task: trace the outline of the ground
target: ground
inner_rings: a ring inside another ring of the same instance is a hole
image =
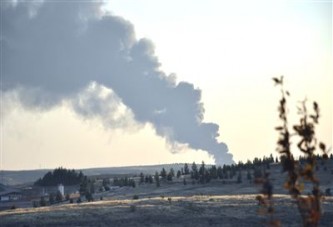
[[[180,227],[187,226],[191,227],[208,226],[265,226],[270,217],[258,214],[259,208],[258,201],[254,198],[259,194],[260,186],[251,183],[243,177],[243,182],[239,184],[234,183],[226,184],[221,181],[214,181],[208,184],[192,184],[189,180],[187,185],[183,185],[183,179],[175,179],[172,183],[162,182],[160,188],[153,184],[145,184],[134,187],[123,187],[110,191],[95,194],[95,201],[69,204],[68,202],[52,206],[35,208],[20,208],[0,212],[0,227],[7,227],[68,226],[66,227],[92,226],[96,227],[109,226],[125,227],[130,226],[161,226]],[[285,177],[278,166],[272,166],[271,170],[274,187],[274,217],[282,222],[282,226],[303,226],[296,205],[283,187]],[[333,196],[325,196],[322,205],[322,216],[319,226],[333,226]],[[328,170],[321,170],[317,172],[322,184],[320,189],[332,188],[332,165],[328,165]],[[310,187],[305,186],[305,194],[309,193]],[[139,199],[134,199],[135,195]]]
[[[23,226],[21,227],[44,226],[68,226],[70,227],[85,226],[171,226],[175,227],[188,226],[264,226],[269,217],[264,215],[258,215],[259,206],[255,198],[256,194],[238,194],[239,191],[250,191],[250,187],[243,187],[240,184],[238,188],[233,185],[185,185],[163,185],[159,188],[150,186],[144,186],[136,188],[124,188],[119,191],[108,194],[104,194],[103,200],[87,203],[64,204],[50,207],[34,208],[25,208],[0,212],[0,226],[12,227]],[[274,198],[276,211],[275,212],[275,217],[281,220],[284,226],[300,226],[301,220],[296,207],[288,195],[284,195],[276,194]],[[333,222],[333,197],[326,197],[323,203],[323,217],[322,215],[320,226],[332,226]],[[138,195],[139,199],[133,199],[133,195]]]

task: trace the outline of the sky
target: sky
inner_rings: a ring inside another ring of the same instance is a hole
[[[1,145],[1,170],[30,169],[63,167],[79,168],[156,164],[166,163],[199,162],[226,164],[276,154],[276,143],[278,135],[273,128],[279,124],[277,109],[280,94],[270,78],[284,75],[285,85],[290,92],[289,108],[290,124],[297,123],[296,106],[306,98],[310,106],[315,99],[321,108],[321,118],[317,130],[319,140],[332,145],[333,106],[332,33],[332,1],[188,1],[121,0],[103,1],[54,1],[1,1]],[[295,154],[300,155],[294,147]]]

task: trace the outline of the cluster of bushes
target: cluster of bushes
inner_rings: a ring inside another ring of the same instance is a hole
[[[71,203],[73,203],[73,199],[71,199],[69,194],[66,194],[64,197],[59,191],[56,193],[50,193],[48,197],[42,195],[39,201],[33,201],[33,207],[42,207],[55,204],[66,201],[68,201]]]

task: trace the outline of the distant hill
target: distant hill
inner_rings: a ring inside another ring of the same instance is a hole
[[[161,171],[162,167],[168,170],[172,168],[176,171],[180,170],[184,165],[184,163],[177,163],[175,164],[148,165],[136,166],[114,167],[91,168],[85,169],[75,169],[82,171],[84,175],[91,176],[106,175],[113,174],[117,175],[118,174],[138,174],[142,172],[145,174],[153,174],[157,171]],[[32,183],[38,179],[42,177],[48,172],[54,169],[41,169],[39,170],[31,170],[9,171],[0,171],[0,184],[9,185],[19,185],[23,184]]]
[[[147,174],[153,174],[157,171],[160,172],[164,167],[167,171],[172,167],[175,171],[175,172],[179,170],[183,167],[185,163],[176,163],[174,164],[146,165],[138,166],[112,167],[97,168],[79,169],[75,169],[78,171],[82,171],[84,175],[90,176],[99,176],[122,175],[133,175],[142,173]],[[1,189],[1,185],[18,185],[31,184],[38,179],[42,177],[48,172],[54,169],[42,169],[40,170],[33,170],[11,171],[0,171],[0,191]],[[321,184],[326,186],[331,185],[331,179],[330,179],[333,175],[333,160],[329,160],[325,165],[327,170],[323,171],[316,172],[321,180]],[[278,164],[273,164],[272,167],[274,168],[271,170],[276,172],[273,176],[281,174],[281,166]],[[276,179],[283,185],[284,178],[280,178]],[[324,167],[319,161],[318,166],[322,171]],[[196,164],[200,167],[200,162]],[[210,167],[212,165],[206,165],[206,167]],[[189,163],[189,167],[191,168],[191,163]]]

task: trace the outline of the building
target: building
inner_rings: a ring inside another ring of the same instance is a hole
[[[5,190],[0,192],[0,202],[15,201],[20,200],[22,198],[22,194],[20,190],[16,189],[9,189],[9,188]]]
[[[64,198],[65,193],[64,190],[64,185],[63,184],[59,184],[58,186],[58,190],[61,194]]]

